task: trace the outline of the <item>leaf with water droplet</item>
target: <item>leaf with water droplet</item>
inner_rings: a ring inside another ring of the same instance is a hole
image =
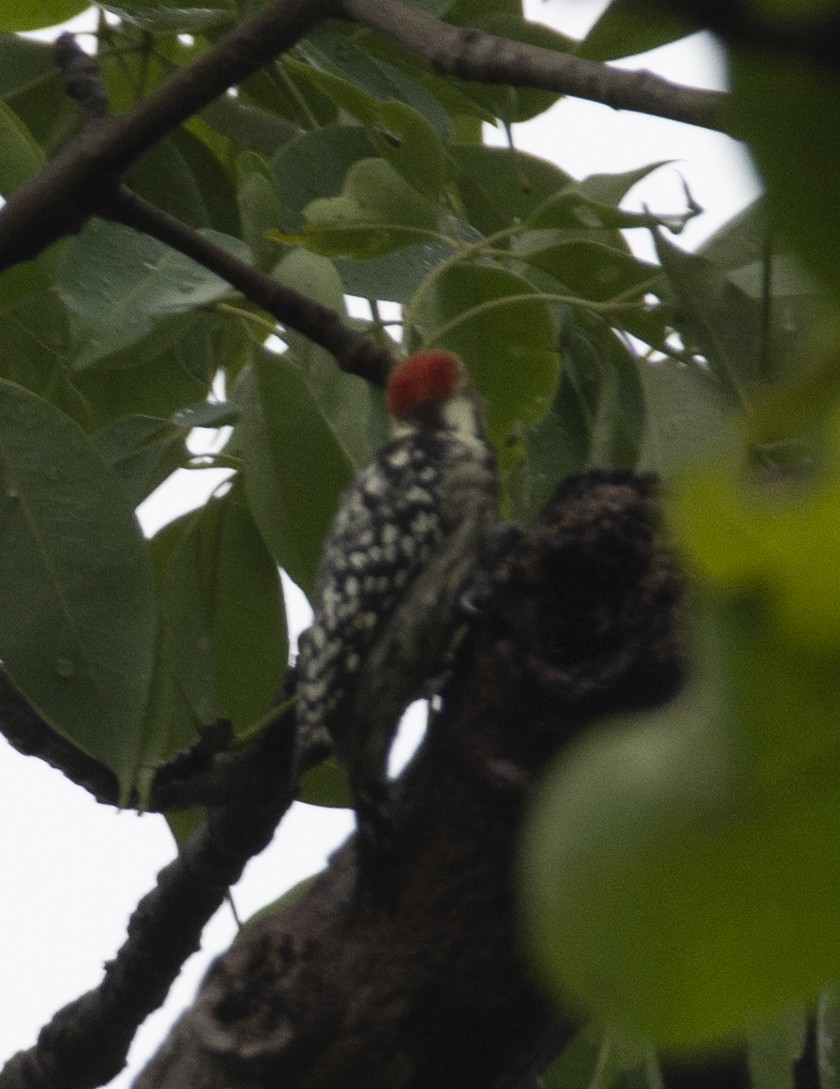
[[[17,501],[3,503],[0,524],[0,657],[12,682],[51,727],[75,745],[114,769],[126,789],[132,784],[143,750],[145,717],[153,669],[157,627],[157,606],[147,548],[122,482],[85,433],[55,406],[12,383],[0,380],[0,478],[4,483],[3,497],[14,491]]]

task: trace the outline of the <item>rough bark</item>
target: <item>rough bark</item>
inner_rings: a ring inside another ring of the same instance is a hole
[[[210,970],[196,1002],[136,1084],[136,1089],[264,1087],[295,1089],[454,1089],[522,1084],[574,1030],[573,1020],[553,1007],[535,980],[522,946],[516,895],[517,843],[523,817],[540,772],[561,748],[600,714],[660,703],[675,691],[682,671],[676,621],[680,583],[657,534],[653,481],[628,474],[595,472],[566,481],[544,513],[503,558],[478,594],[479,614],[458,651],[426,741],[398,786],[396,904],[374,904],[357,897],[353,840],[336,853],[327,869],[288,909],[252,924]]]

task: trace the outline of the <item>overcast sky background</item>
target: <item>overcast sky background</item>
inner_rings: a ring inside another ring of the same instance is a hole
[[[153,885],[157,871],[174,856],[174,844],[161,816],[120,813],[102,806],[36,759],[22,757],[0,739],[0,867],[6,891],[0,909],[0,961],[5,993],[0,1029],[0,1067],[15,1051],[29,1046],[53,1012],[99,982],[103,963],[112,957],[123,941],[127,918],[141,896]],[[619,172],[662,159],[676,160],[635,189],[628,207],[646,204],[657,211],[679,211],[684,206],[683,177],[705,213],[690,223],[678,243],[693,248],[759,192],[744,151],[727,137],[659,119],[616,111],[594,104],[567,99],[537,120],[516,128],[516,146],[551,159],[574,176]],[[352,825],[349,813],[295,805],[268,850],[251,862],[234,896],[243,919],[301,879],[322,867],[329,852],[345,838]],[[126,1089],[180,1010],[188,1005],[210,960],[230,943],[236,929],[229,909],[223,906],[205,931],[202,951],[190,959],[164,1007],[146,1022],[132,1049],[129,1066],[111,1085]],[[723,88],[725,77],[718,49],[706,35],[638,57],[625,66],[648,68],[672,80],[699,87]],[[147,534],[202,501],[220,481],[217,472],[183,474],[145,503],[139,514]],[[574,36],[582,36],[606,4],[606,0],[526,0],[526,14]],[[298,631],[307,621],[302,596],[297,593],[292,620]],[[91,29],[91,16],[73,20],[72,29]],[[630,238],[647,255],[645,239]]]

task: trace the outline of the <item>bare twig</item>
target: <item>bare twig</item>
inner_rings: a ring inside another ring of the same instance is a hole
[[[728,96],[724,93],[691,88],[672,83],[649,72],[623,70],[548,49],[510,41],[473,28],[454,27],[444,23],[404,0],[341,0],[341,8],[347,18],[381,33],[406,49],[427,59],[438,72],[484,83],[501,83],[553,91],[602,103],[617,109],[627,109],[726,132],[725,107]]]

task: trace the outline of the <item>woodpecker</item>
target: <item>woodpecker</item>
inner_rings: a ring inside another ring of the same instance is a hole
[[[297,664],[298,722],[302,737],[328,737],[345,772],[357,820],[358,859],[362,880],[380,881],[392,847],[386,766],[389,750],[402,713],[442,671],[463,613],[460,602],[498,521],[498,489],[495,456],[483,433],[480,401],[458,356],[446,351],[420,351],[397,367],[388,382],[387,397],[392,437],[344,493],[327,536],[317,578],[313,625],[301,635]]]

